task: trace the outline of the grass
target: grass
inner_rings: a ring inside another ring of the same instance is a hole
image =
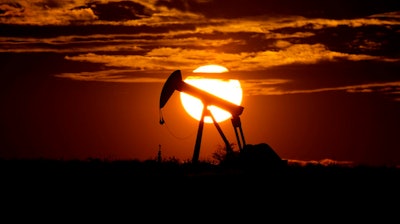
[[[242,177],[246,176],[291,178],[318,179],[336,178],[361,179],[386,178],[387,179],[400,177],[400,169],[395,167],[344,166],[338,165],[329,165],[313,164],[301,165],[294,163],[283,163],[279,165],[257,164],[250,163],[244,164],[239,162],[215,164],[207,161],[200,161],[196,164],[189,162],[181,162],[175,159],[171,159],[162,161],[152,160],[117,160],[113,161],[96,159],[78,160],[27,159],[0,159],[0,175],[3,177],[41,177],[52,178],[105,177],[127,178],[138,177],[199,177],[210,176]]]
[[[311,205],[314,209],[335,208],[331,212],[342,210],[351,210],[355,207],[365,207],[377,209],[385,206],[389,209],[394,209],[391,205],[399,199],[399,185],[400,169],[392,167],[377,167],[359,166],[353,167],[334,165],[325,166],[316,164],[302,165],[289,163],[281,167],[269,166],[245,166],[239,163],[223,164],[217,164],[201,161],[196,165],[189,162],[180,162],[174,159],[162,161],[152,160],[141,161],[137,160],[121,160],[111,161],[95,159],[81,160],[50,160],[46,159],[24,160],[0,160],[0,191],[2,195],[3,204],[16,204],[20,206],[30,202],[29,208],[34,208],[39,202],[50,206],[71,204],[75,207],[88,205],[111,208],[116,205],[140,206],[147,205],[153,209],[155,205],[160,209],[174,208],[189,209],[201,204],[218,211],[222,207],[229,208],[234,211],[243,207],[247,208],[251,207],[255,209],[271,207],[297,210],[307,208]]]

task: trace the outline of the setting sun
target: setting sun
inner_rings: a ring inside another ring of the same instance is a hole
[[[184,81],[184,82],[194,86],[226,100],[237,105],[240,105],[242,100],[242,89],[239,81],[231,79],[227,80],[221,79],[203,78],[196,76],[188,76]],[[203,105],[202,101],[188,94],[182,92],[180,93],[182,105],[189,115],[200,121],[204,105]],[[229,70],[223,66],[217,65],[207,65],[205,66],[201,66],[194,70],[193,73],[219,73],[226,72]],[[215,106],[210,105],[208,108],[211,112],[217,122],[221,122],[226,120],[231,117],[231,114],[228,112]],[[209,123],[213,122],[210,116],[207,116],[204,118],[204,122]]]
[[[193,73],[221,73],[228,72],[228,69],[226,67],[219,65],[211,64],[209,65],[201,66],[194,70]]]

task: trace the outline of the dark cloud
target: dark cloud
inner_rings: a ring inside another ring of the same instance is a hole
[[[272,32],[288,34],[291,34],[299,32],[310,32],[315,35],[305,38],[288,38],[285,40],[299,44],[301,43],[310,44],[320,43],[325,45],[330,50],[344,53],[355,54],[366,54],[376,56],[383,56],[393,58],[399,58],[400,54],[400,47],[399,43],[400,33],[399,34],[400,26],[395,25],[391,26],[373,25],[369,25],[354,27],[347,25],[343,25],[332,27],[328,27],[321,29],[315,29],[313,25],[311,25],[301,27],[291,28],[289,27],[272,30]]]
[[[21,4],[17,3],[2,3],[4,4],[0,4],[0,16],[3,17],[19,16],[20,15],[24,12],[25,9],[24,8]]]
[[[381,83],[398,81],[398,76],[397,72],[400,68],[400,63],[392,63],[372,61],[354,61],[338,60],[334,62],[324,61],[311,65],[297,64],[273,67],[265,71],[263,75],[272,78],[277,78],[286,79],[291,81],[283,84],[279,84],[279,88],[285,91],[298,90],[309,90],[323,88],[332,88],[344,86],[349,86],[373,83]],[[385,71],[381,69],[385,67]]]
[[[134,2],[130,1],[119,1],[121,2],[98,3],[91,3],[84,6],[77,8],[91,8],[94,12],[96,16],[98,16],[99,20],[112,21],[123,21],[132,20],[149,17],[155,12],[153,10],[139,3]]]
[[[128,34],[151,33],[163,33],[176,30],[194,30],[196,26],[189,24],[175,24],[165,25],[161,27],[154,27],[146,25],[135,26],[134,30],[131,26],[117,25],[92,25],[88,26],[82,25],[67,25],[63,26],[49,25],[45,26],[29,25],[15,25],[1,24],[0,27],[3,33],[0,36],[17,37],[56,37],[62,35],[80,35],[85,36],[95,34]]]
[[[44,0],[46,1],[38,2],[34,3],[34,5],[41,7],[44,9],[53,8],[58,8],[62,7],[65,3],[64,1],[52,0]]]
[[[263,1],[265,0],[254,0],[250,1],[246,0],[234,0],[229,2],[220,0],[210,1],[183,1],[185,0],[177,1],[158,0],[157,4],[172,8],[176,8],[183,11],[190,11],[203,14],[204,15],[211,18],[228,18],[243,17],[265,15],[297,15],[312,18],[357,18],[390,11],[396,11],[400,9],[400,2],[395,0],[383,1],[377,1],[369,0],[365,1],[351,0],[325,1],[305,0],[301,1],[281,0]]]

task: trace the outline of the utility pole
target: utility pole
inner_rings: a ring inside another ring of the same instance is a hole
[[[159,144],[159,148],[158,152],[157,161],[159,163],[161,163],[162,159],[161,152],[161,144]]]

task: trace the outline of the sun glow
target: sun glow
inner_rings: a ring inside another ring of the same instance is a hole
[[[212,64],[209,65],[201,66],[194,70],[193,73],[221,73],[228,72],[228,69],[226,67],[218,65]]]
[[[242,89],[239,81],[231,79],[227,80],[221,79],[201,78],[194,76],[188,76],[184,81],[184,82],[208,92],[216,96],[224,99],[237,105],[240,105],[242,100]],[[180,95],[181,101],[184,108],[189,115],[197,120],[200,120],[203,110],[204,106],[201,100],[183,92],[181,92]],[[231,114],[224,110],[212,105],[209,105],[208,108],[214,117],[217,122],[221,122],[231,118]],[[217,65],[209,65],[205,66],[202,66],[194,70],[193,73],[220,73],[229,71],[225,67]],[[210,116],[205,116],[204,122],[209,123],[213,122]]]

